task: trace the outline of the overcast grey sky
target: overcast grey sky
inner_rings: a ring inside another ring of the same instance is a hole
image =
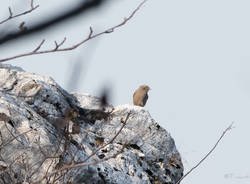
[[[212,184],[250,184],[250,171],[248,167],[250,160],[250,148],[247,142],[250,138],[250,112],[250,28],[249,24],[250,12],[250,1],[244,0],[211,0],[207,1],[193,0],[149,0],[130,22],[113,33],[109,34],[87,43],[79,49],[69,52],[27,57],[7,62],[22,67],[27,71],[51,76],[63,87],[67,89],[71,71],[75,62],[80,62],[82,71],[77,88],[69,89],[75,92],[98,95],[103,86],[112,87],[112,102],[114,106],[121,104],[132,104],[133,91],[141,84],[148,84],[152,89],[149,94],[149,100],[145,107],[156,121],[169,131],[175,140],[176,145],[182,156],[186,171],[199,161],[211,148],[228,125],[234,121],[235,128],[227,134],[211,156],[196,170],[184,180],[182,184]],[[86,37],[90,24],[96,33],[121,22],[142,0],[110,0],[105,7],[85,16],[79,17],[72,22],[67,22],[24,41],[1,48],[1,58],[32,50],[39,44],[42,39],[46,39],[45,48],[54,46],[54,40],[62,40],[66,35],[68,46]],[[72,0],[59,1],[40,0],[35,2],[41,5],[34,13],[9,23],[20,23],[24,18],[28,25],[39,18],[53,15],[55,11],[72,5]],[[2,0],[0,8],[2,21],[4,13],[8,14],[7,6],[18,1]]]

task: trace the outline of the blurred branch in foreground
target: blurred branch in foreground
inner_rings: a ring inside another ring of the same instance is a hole
[[[86,42],[92,39],[100,36],[104,34],[108,34],[114,32],[115,30],[116,29],[126,24],[135,14],[142,6],[147,0],[145,0],[141,3],[140,3],[138,7],[132,12],[128,18],[124,18],[124,20],[120,23],[99,33],[93,34],[94,31],[93,31],[92,27],[88,28],[90,29],[87,38],[86,38],[70,47],[61,48],[65,42],[66,41],[66,37],[58,44],[55,40],[55,47],[52,49],[45,50],[41,51],[39,51],[43,44],[44,44],[45,40],[42,40],[40,43],[33,51],[25,53],[10,57],[2,59],[0,59],[0,63],[3,62],[18,58],[26,56],[42,54],[49,53],[65,51],[69,51],[77,48]],[[1,38],[0,40],[0,45],[1,43]]]
[[[83,13],[85,13],[89,10],[93,8],[100,7],[98,6],[102,5],[105,0],[83,0],[79,5],[72,9],[67,11],[64,11],[63,13],[56,16],[50,19],[44,21],[36,25],[31,26],[30,28],[24,31],[10,31],[9,34],[0,36],[0,45],[4,45],[3,44],[15,39],[27,36],[35,33],[40,32],[48,28],[61,22],[74,17]]]
[[[65,76],[65,80],[67,81],[67,90],[72,91],[77,91],[80,85],[82,86],[83,85],[85,76],[88,71],[88,68],[90,64],[92,56],[96,55],[95,54],[95,50],[97,47],[99,39],[95,39],[95,40],[89,43],[88,46],[89,47],[82,47],[79,49],[78,56],[74,59],[69,62],[68,63],[69,70],[69,75]]]

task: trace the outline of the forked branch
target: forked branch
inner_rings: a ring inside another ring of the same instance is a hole
[[[0,24],[2,24],[10,20],[23,15],[30,13],[39,7],[39,5],[34,6],[33,0],[31,0],[30,7],[30,9],[21,13],[14,15],[13,14],[13,13],[10,7],[8,8],[9,10],[9,17],[1,21],[0,20]]]
[[[115,29],[116,29],[126,24],[135,14],[142,6],[147,0],[145,0],[141,3],[140,3],[138,7],[132,12],[128,18],[124,18],[123,22],[119,23],[119,24],[105,30],[99,33],[93,34],[94,31],[93,31],[92,27],[90,27],[90,31],[87,37],[83,40],[70,47],[61,48],[65,42],[66,40],[66,36],[64,39],[60,44],[57,44],[55,41],[55,48],[41,51],[39,51],[44,42],[43,40],[33,51],[25,53],[10,57],[2,59],[0,59],[0,63],[3,62],[26,56],[43,54],[56,52],[69,51],[77,48],[82,45],[86,42],[94,38],[101,36],[101,35],[111,33],[115,31]]]

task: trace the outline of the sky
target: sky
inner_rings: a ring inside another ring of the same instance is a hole
[[[115,106],[122,104],[132,104],[133,93],[139,85],[146,84],[153,88],[149,93],[149,98],[145,107],[150,113],[153,118],[171,134],[182,157],[186,172],[205,156],[213,146],[226,128],[233,122],[234,128],[226,134],[213,153],[192,173],[183,180],[182,184],[194,184],[198,183],[209,184],[213,183],[226,184],[245,184],[250,183],[250,171],[247,165],[250,161],[250,148],[246,141],[250,139],[250,110],[250,39],[249,10],[250,2],[246,0],[212,0],[208,1],[188,0],[148,0],[145,4],[129,22],[114,32],[90,41],[78,49],[69,52],[65,52],[26,57],[6,62],[21,67],[27,71],[44,75],[50,76],[60,85],[71,92],[86,93],[98,96],[103,88],[110,88],[111,98],[111,103]],[[109,0],[103,8],[89,14],[77,17],[74,21],[67,21],[32,37],[1,47],[1,58],[15,55],[32,50],[44,39],[46,40],[42,48],[53,48],[55,40],[59,41],[66,37],[65,46],[69,46],[87,37],[90,25],[96,33],[122,22],[124,17],[128,17],[142,0]],[[42,18],[53,16],[56,11],[60,11],[67,7],[76,5],[78,1],[65,0],[63,4],[58,0],[52,0],[34,1],[41,6],[31,14],[5,24],[8,28],[25,20],[27,26]],[[24,10],[26,6],[21,7],[14,1],[4,0],[1,4],[0,21],[8,14],[8,6],[17,7],[16,11]],[[77,77],[72,79],[72,71]]]

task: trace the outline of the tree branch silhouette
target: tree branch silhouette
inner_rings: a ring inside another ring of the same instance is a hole
[[[68,51],[72,50],[77,48],[86,42],[92,39],[100,36],[104,34],[108,34],[114,32],[115,30],[116,29],[126,24],[130,19],[134,17],[135,14],[142,6],[147,0],[145,0],[141,3],[140,3],[138,7],[130,14],[128,18],[124,18],[124,20],[120,23],[99,33],[93,34],[94,31],[93,30],[91,26],[89,32],[88,37],[83,40],[79,42],[72,46],[64,48],[61,48],[65,42],[66,40],[66,36],[63,40],[63,41],[58,44],[57,43],[55,40],[55,48],[41,51],[39,51],[43,44],[44,44],[45,40],[43,40],[40,43],[33,51],[6,58],[2,59],[0,59],[0,63],[3,62],[14,59],[27,56],[33,55],[37,55],[41,54],[57,52]]]
[[[9,41],[24,37],[32,34],[40,32],[63,21],[67,20],[86,12],[91,9],[96,8],[102,5],[106,0],[83,0],[79,5],[72,9],[67,12],[63,12],[63,13],[58,15],[54,18],[52,18],[48,20],[46,20],[36,25],[32,26],[28,29],[24,31],[13,31],[6,35],[0,36],[0,45],[2,45],[5,43],[9,42]]]
[[[228,131],[230,131],[233,127],[233,123],[231,123],[230,126],[225,129],[220,137],[212,148],[200,161],[185,174],[178,180],[176,184],[180,184],[181,181],[195,169],[203,162],[207,159],[207,158],[215,149],[219,143]]]
[[[21,13],[14,15],[13,14],[13,13],[10,7],[8,8],[9,10],[9,17],[5,19],[2,21],[0,21],[0,24],[2,24],[12,19],[26,14],[30,13],[39,7],[39,5],[34,6],[33,0],[31,0],[30,7],[30,9]]]

